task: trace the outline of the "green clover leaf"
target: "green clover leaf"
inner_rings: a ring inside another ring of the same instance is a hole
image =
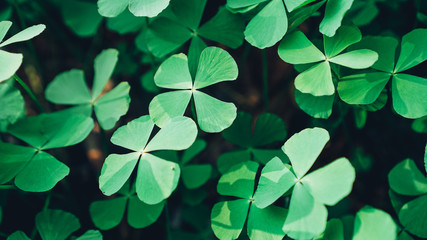
[[[25,29],[16,34],[8,39],[4,41],[3,40],[6,34],[10,28],[13,22],[7,21],[0,21],[0,48],[1,48],[13,43],[26,41],[31,39],[35,37],[45,30],[46,26],[42,24],[32,26]],[[23,55],[20,53],[11,53],[1,50],[0,51],[0,83],[10,78],[14,75],[21,65],[23,60]]]
[[[427,98],[426,94],[427,90],[427,79],[401,72],[411,68],[423,62],[427,59],[427,48],[424,43],[427,41],[427,29],[416,29],[406,34],[402,39],[400,53],[396,63],[395,60],[396,50],[398,43],[393,37],[368,37],[361,42],[357,47],[370,49],[379,53],[379,60],[371,67],[379,71],[347,76],[338,82],[338,92],[342,100],[350,104],[370,104],[376,100],[389,81],[391,81],[391,89],[393,105],[394,110],[401,116],[412,119],[419,118],[427,115]]]
[[[230,127],[223,131],[222,136],[229,142],[243,148],[238,150],[224,153],[217,159],[218,170],[222,173],[227,172],[229,168],[235,164],[253,159],[263,164],[265,164],[274,157],[280,155],[281,150],[273,149],[265,149],[259,148],[275,142],[281,141],[286,138],[287,133],[284,121],[276,115],[271,113],[262,113],[257,119],[254,129],[252,130],[253,119],[249,113],[243,112],[238,112],[236,119]]]
[[[192,146],[183,152],[182,158],[180,162],[180,166],[182,170],[182,179],[184,184],[186,188],[191,189],[198,188],[206,183],[210,178],[212,174],[212,166],[209,164],[189,164],[190,161],[197,155],[205,149],[206,145],[206,141],[201,139],[197,139]]]
[[[49,114],[42,114],[38,116],[22,118],[8,128],[8,132],[18,138],[32,146],[33,147],[26,147],[5,143],[0,143],[0,164],[2,171],[0,179],[0,184],[4,184],[15,178],[15,185],[20,189],[24,191],[37,192],[47,191],[51,189],[61,180],[69,174],[69,168],[64,164],[51,155],[41,150],[45,150],[69,146],[76,144],[82,141],[86,138],[93,128],[93,120],[82,115],[72,115],[63,111]]]
[[[155,123],[161,127],[170,119],[174,117],[183,115],[191,99],[193,99],[197,116],[197,121],[201,129],[206,132],[220,132],[231,125],[236,117],[236,108],[234,104],[221,101],[214,98],[198,90],[223,81],[231,81],[236,79],[238,74],[237,64],[234,60],[226,51],[216,47],[207,47],[201,54],[196,76],[193,84],[189,69],[186,55],[182,54],[173,55],[161,64],[154,77],[156,85],[159,87],[177,90],[157,95],[150,103],[149,108],[150,115]]]
[[[118,52],[113,49],[108,49],[101,52],[96,58],[94,64],[94,81],[91,93],[85,81],[83,71],[74,69],[60,74],[47,86],[45,94],[47,99],[52,102],[57,104],[78,105],[68,110],[81,113],[85,115],[90,116],[93,109],[100,125],[103,129],[110,129],[114,127],[116,123],[127,111],[129,107],[130,99],[129,95],[130,87],[127,82],[122,82],[109,92],[104,95],[100,95],[112,74],[116,65],[118,57]]]
[[[147,17],[155,17],[165,9],[169,4],[170,0],[98,0],[98,10],[99,14],[105,17],[115,17],[124,11],[128,7],[129,11],[134,15],[140,17],[144,16]]]
[[[138,39],[145,42],[149,51],[157,58],[162,58],[184,45],[188,40],[192,39],[190,44],[188,57],[189,59],[190,71],[193,75],[198,64],[201,51],[206,47],[205,43],[200,37],[223,44],[232,48],[238,48],[243,42],[243,37],[244,21],[238,16],[231,13],[226,8],[220,8],[216,15],[200,27],[201,18],[205,8],[206,0],[177,0],[170,2],[169,13],[156,19],[150,23],[146,32],[141,32],[145,35]]]
[[[58,1],[58,6],[61,10],[63,19],[66,25],[77,35],[81,37],[87,37],[94,36],[102,22],[103,18],[98,12],[97,7],[95,3],[77,0],[71,2],[67,1]]]
[[[19,119],[25,115],[25,104],[24,99],[21,94],[19,90],[14,87],[14,80],[9,80],[0,85],[0,109],[2,109],[2,113],[0,116],[0,131],[2,132],[6,131],[8,125],[15,123]]]
[[[282,239],[285,234],[282,229],[287,210],[276,206],[272,206],[262,209],[253,204],[253,195],[255,184],[255,178],[259,165],[257,162],[248,161],[234,166],[225,174],[220,179],[217,186],[217,191],[222,195],[236,197],[239,199],[220,202],[215,204],[211,213],[211,226],[214,233],[219,239],[237,239],[241,232],[247,219],[247,231],[250,239]]]
[[[375,239],[382,240],[392,240],[397,239],[396,234],[397,236],[398,228],[394,221],[389,214],[383,211],[369,206],[366,206],[357,212],[354,224],[353,240]]]
[[[127,220],[130,226],[137,228],[143,228],[149,226],[157,220],[161,213],[164,207],[164,201],[154,205],[149,205],[141,201],[135,193],[135,184],[131,189],[128,181],[117,194],[120,195],[112,199],[96,201],[92,202],[89,209],[90,214],[95,226],[102,230],[107,230],[115,227],[119,225],[124,215],[126,207],[127,205]]]
[[[341,26],[341,23],[344,16],[351,7],[353,3],[353,0],[328,0],[326,4],[325,12],[324,17],[321,22],[319,27],[319,31],[324,35],[325,35],[329,37],[333,37]]]
[[[307,239],[312,238],[320,234],[324,231],[326,225],[327,211],[324,205],[333,206],[350,193],[355,177],[355,171],[353,167],[346,158],[341,158],[311,173],[306,174],[312,166],[329,139],[329,135],[326,130],[319,128],[306,129],[292,136],[284,145],[282,149],[289,158],[292,168],[288,165],[283,163],[279,158],[274,158],[266,165],[262,171],[257,190],[254,197],[255,199],[254,204],[260,208],[264,208],[270,205],[289,190],[293,187],[288,214],[283,229],[290,237],[297,239]],[[307,146],[310,146],[310,151],[307,151]]]
[[[158,157],[150,153],[159,150],[184,150],[192,145],[197,135],[197,127],[191,119],[184,117],[176,117],[169,120],[149,142],[148,139],[154,127],[154,124],[149,115],[145,115],[132,121],[116,130],[111,139],[113,144],[132,150],[133,152],[126,154],[110,154],[106,159],[103,166],[99,180],[99,186],[102,192],[108,196],[113,194],[120,190],[130,176],[137,164],[136,191],[140,200],[151,205],[159,203],[170,196],[177,186],[181,170],[178,164]]]

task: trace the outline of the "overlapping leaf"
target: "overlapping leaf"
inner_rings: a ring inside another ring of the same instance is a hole
[[[85,81],[83,71],[74,69],[60,74],[48,85],[45,94],[47,99],[52,102],[57,104],[78,105],[73,108],[68,110],[81,113],[90,116],[93,108],[100,126],[104,129],[110,129],[114,127],[119,118],[125,114],[129,107],[130,99],[129,95],[130,87],[127,82],[123,82],[107,93],[103,95],[101,94],[112,74],[116,65],[118,57],[118,52],[113,49],[107,49],[100,53],[96,58],[94,64],[94,71],[95,73],[93,87],[91,93]]]
[[[158,157],[149,153],[159,150],[184,150],[192,145],[197,135],[197,127],[191,119],[184,117],[176,117],[169,120],[149,142],[148,140],[154,126],[153,122],[149,116],[145,115],[130,122],[126,125],[119,128],[112,136],[111,142],[117,145],[133,151],[127,154],[110,154],[105,161],[101,173],[99,180],[99,187],[104,194],[109,196],[119,191],[128,179],[135,168],[137,167],[137,174],[135,186],[137,194],[140,200],[150,205],[157,204],[169,197],[177,186],[181,170],[178,164]]]
[[[199,127],[206,132],[219,132],[230,126],[236,117],[236,108],[234,104],[221,101],[214,98],[200,91],[200,89],[223,81],[231,81],[236,79],[238,74],[237,65],[232,57],[226,51],[216,47],[208,47],[201,53],[194,84],[190,74],[186,55],[182,54],[173,55],[161,64],[155,75],[155,83],[159,87],[177,90],[157,95],[150,103],[149,108],[150,115],[158,126],[162,127],[169,120],[174,117],[183,115],[191,99],[193,98]]]
[[[1,48],[10,44],[18,42],[26,41],[31,39],[43,32],[46,26],[42,24],[32,26],[21,31],[3,42],[4,37],[8,31],[12,24],[12,22],[8,21],[0,21],[0,48]],[[21,65],[23,59],[23,55],[19,53],[10,53],[0,49],[0,83],[10,78],[14,75]]]
[[[16,122],[20,118],[24,116],[25,112],[25,103],[23,98],[21,94],[14,86],[14,80],[10,80],[0,85],[0,109],[2,109],[2,113],[0,116],[0,131],[2,132],[6,131],[7,126]]]
[[[148,17],[155,17],[165,9],[169,4],[170,0],[98,0],[98,8],[99,14],[105,17],[115,17],[117,16],[128,8],[130,12],[134,15],[139,17],[143,16]]]

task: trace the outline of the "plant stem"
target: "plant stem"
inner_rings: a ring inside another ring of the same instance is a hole
[[[165,215],[165,219],[166,223],[165,224],[167,235],[167,240],[172,240],[172,237],[170,229],[170,219],[168,206],[168,202],[166,201],[165,200],[165,205],[164,209]]]
[[[22,79],[18,78],[20,77],[16,74],[15,73],[14,78],[22,87],[27,93],[30,97],[36,104],[39,111],[42,113],[44,112],[43,108],[39,101],[36,97],[32,91],[25,82],[24,83]]]
[[[101,138],[102,143],[103,151],[106,157],[108,155],[110,151],[109,150],[108,144],[106,140],[106,136],[105,131],[101,126],[99,126],[100,130],[100,134],[102,139]]]
[[[13,185],[0,185],[0,190],[4,190],[17,189],[17,187]]]
[[[268,112],[269,110],[269,105],[268,86],[268,64],[266,51],[264,48],[262,51],[262,56],[263,74],[263,100],[264,104],[265,112]]]

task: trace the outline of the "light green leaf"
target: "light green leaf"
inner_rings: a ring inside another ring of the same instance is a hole
[[[26,147],[5,143],[0,143],[0,167],[1,171],[0,180],[0,184],[6,183],[13,179],[22,169],[24,169],[34,156],[36,152],[36,150],[32,148]]]
[[[184,26],[174,21],[164,18],[158,18],[150,23],[149,27],[146,33],[146,37],[145,41],[150,52],[155,56],[159,58],[163,58],[168,54],[176,50],[180,47],[192,37],[192,34],[190,30]]]
[[[189,118],[185,117],[174,117],[165,124],[146,146],[144,152],[149,152],[159,150],[183,150],[189,148],[194,142],[197,136],[197,127],[193,120]]]
[[[98,6],[98,10],[99,14],[105,17],[115,17],[117,16],[125,10],[129,3],[129,0],[98,0],[97,4]]]
[[[427,225],[427,214],[426,210],[427,202],[427,195],[423,195],[403,205],[401,209],[398,214],[400,222],[404,226],[405,230],[421,238],[427,238],[427,230],[425,226]]]
[[[120,117],[126,114],[128,110],[130,101],[129,93],[130,89],[130,85],[126,82],[122,82],[112,90],[104,95],[95,103],[94,108],[97,119],[99,123],[102,128],[108,130],[113,128]]]
[[[24,191],[33,192],[44,192],[49,190],[53,188],[57,183],[68,175],[70,170],[65,164],[59,161],[55,158],[49,154],[44,152],[40,152],[33,157],[31,161],[27,164],[23,170],[19,172],[14,181],[16,186],[20,189]]]
[[[156,124],[161,127],[163,126],[174,117],[182,116],[184,114],[187,107],[190,101],[192,94],[192,92],[188,90],[181,90],[179,91],[174,91],[163,93],[158,95],[153,98],[149,105],[149,112],[151,117]]]
[[[248,161],[243,163],[232,166],[227,173],[224,174],[220,179],[217,186],[217,190],[219,194],[229,196],[233,196],[243,198],[248,200],[254,195],[255,178],[259,165],[258,163],[252,161]]]
[[[221,239],[237,239],[240,234],[242,230],[248,213],[249,205],[249,201],[244,199],[237,199],[239,200],[228,201],[216,203],[212,209],[211,216],[211,226],[214,233],[217,238]]]
[[[106,49],[101,52],[94,60],[94,80],[92,90],[92,101],[98,98],[108,81],[111,77],[115,67],[118,60],[118,56],[119,52],[114,49]]]
[[[88,87],[85,81],[84,72],[81,70],[74,69],[69,71],[64,72],[56,76],[52,82],[47,86],[45,93],[46,99],[53,103],[60,104],[68,104],[73,105],[90,103],[92,98]]]
[[[286,35],[281,42],[278,49],[278,53],[281,59],[286,62],[293,64],[299,64],[312,63],[325,60],[325,57],[321,51],[300,31],[296,31]]]
[[[316,201],[307,191],[301,183],[297,183],[294,188],[290,202],[289,211],[284,224],[283,227],[284,232],[290,237],[294,239],[311,239],[317,236],[323,232],[326,226],[327,217],[328,213],[326,207],[322,204]]]
[[[14,75],[21,65],[22,64],[23,56],[22,54],[11,53],[1,50],[0,51],[0,83],[5,80],[9,79],[10,78]]]
[[[251,156],[249,151],[245,150],[239,150],[235,151],[227,152],[218,157],[217,161],[217,165],[218,171],[222,174],[224,174],[229,171],[232,166],[251,160]]]
[[[320,32],[325,35],[329,37],[330,37],[334,36],[337,30],[341,25],[341,22],[343,18],[346,13],[350,8],[353,2],[353,0],[328,0],[326,4],[325,14],[323,19],[320,24],[319,29]]]
[[[121,127],[116,130],[111,138],[111,142],[116,145],[135,151],[140,151],[145,148],[151,133],[154,127],[154,124],[149,115],[145,115],[133,120],[125,125]]]
[[[258,208],[252,204],[249,211],[247,227],[247,231],[250,239],[257,239],[280,240],[286,235],[282,229],[286,218],[287,211],[284,209],[273,205],[263,209]]]
[[[219,82],[228,81],[232,81],[236,79],[238,75],[238,68],[236,63],[230,54],[226,51],[220,48],[216,47],[208,47],[203,50],[201,54],[194,84],[194,89],[200,89],[214,84]]]
[[[26,41],[31,39],[37,36],[43,32],[46,28],[47,27],[43,24],[37,24],[39,25],[34,25],[23,30],[14,35],[0,44],[0,47],[3,47],[10,44],[20,42]]]
[[[296,89],[297,89],[303,93],[310,94],[314,96],[328,96],[334,94],[335,88],[332,80],[331,69],[329,63],[325,61],[315,65],[309,69],[298,75],[295,80],[295,85]]]
[[[310,17],[314,15],[318,10],[326,1],[327,0],[323,0],[316,3],[300,8],[296,9],[296,10],[291,12],[288,19],[289,23],[289,27],[288,32],[290,32],[295,29],[306,20]],[[288,11],[291,11],[289,7],[287,2],[285,2],[285,3],[287,7]],[[297,0],[295,1],[299,1],[301,0]]]
[[[257,4],[267,1],[269,0],[227,0],[227,6],[231,8],[237,9],[239,8],[243,8]]]
[[[20,231],[17,231],[8,236],[7,240],[31,240],[24,232]]]
[[[343,101],[349,104],[371,104],[376,101],[389,80],[391,76],[389,73],[379,72],[372,72],[370,73],[365,73],[348,76],[341,78],[338,84],[337,90],[340,97]]]
[[[297,180],[294,174],[289,170],[288,166],[284,165],[278,157],[275,157],[267,163],[263,169],[259,180],[257,189],[254,195],[254,204],[259,208],[265,208],[273,203],[285,193],[295,184]]]
[[[192,189],[197,188],[201,186],[207,182],[210,178],[212,173],[212,166],[208,164],[200,164],[198,165],[195,164],[191,165],[187,165],[182,168],[182,177],[184,185],[189,189]]]
[[[340,53],[349,46],[360,41],[362,38],[361,32],[360,31],[357,27],[353,26],[341,26],[333,37],[324,36],[324,44],[325,54],[327,58],[331,58],[339,54]],[[330,2],[332,1],[328,1],[328,5]]]
[[[10,21],[0,21],[0,42],[2,42],[5,36],[10,28],[12,24],[12,22]]]
[[[81,227],[78,219],[72,214],[61,210],[57,210],[47,209],[37,214],[35,219],[36,227],[40,235],[43,240],[63,240],[67,239],[70,235]]]
[[[340,219],[333,218],[335,219],[330,219],[327,224],[323,237],[320,239],[329,240],[344,240],[344,231],[343,224]]]
[[[396,112],[400,115],[407,118],[414,119],[422,117],[427,115],[427,79],[411,75],[405,74],[395,74],[392,79],[392,91],[393,107]]]
[[[127,217],[129,225],[135,228],[143,228],[148,226],[155,222],[159,217],[164,207],[165,202],[161,202],[157,204],[153,205],[149,205],[143,202],[136,196],[132,196],[129,200],[129,206],[128,213]]]
[[[308,93],[303,93],[295,89],[295,100],[299,107],[299,108],[312,117],[317,118],[326,119],[330,117],[332,113],[332,109],[335,97],[335,94],[328,96],[314,96]]]
[[[95,35],[103,19],[101,15],[99,15],[98,10],[96,4],[89,2],[76,0],[71,2],[67,1],[61,1],[60,4],[61,4],[62,16],[66,25],[77,35],[81,37],[87,37]]]
[[[295,134],[290,138],[286,141],[282,149],[289,158],[292,164],[293,169],[298,179],[300,179],[306,174],[320,154],[326,144],[329,140],[329,133],[325,129],[319,128],[310,128],[302,130],[301,132]],[[307,146],[310,146],[310,151],[307,151]]]
[[[355,170],[347,158],[341,158],[309,174],[302,179],[302,183],[307,191],[313,196],[315,200],[322,203],[327,205],[332,206],[336,204],[351,192],[352,188],[355,178]]]
[[[84,233],[84,234],[74,240],[103,240],[103,237],[101,233],[97,230],[89,230]]]
[[[189,71],[187,56],[182,53],[171,56],[167,59],[161,64],[156,73],[154,77],[155,84],[159,87],[163,88],[174,89],[192,89],[192,78]]]
[[[364,240],[368,239],[387,240],[392,240],[396,239],[397,231],[397,227],[390,215],[385,212],[381,210],[376,209],[369,206],[366,206],[360,210],[356,215],[354,226],[353,240]]]
[[[138,196],[140,200],[146,203],[151,205],[159,203],[170,196],[177,186],[179,179],[181,171],[179,165],[173,162],[165,160],[148,153],[144,153],[141,157],[138,168],[138,171],[136,181],[136,191]]]
[[[225,8],[220,8],[217,14],[208,21],[197,30],[197,33],[201,36],[210,40],[223,44],[232,48],[236,48],[242,45],[244,37],[243,31],[245,27],[243,19],[239,16],[230,12]]]
[[[151,18],[156,16],[164,10],[169,4],[170,0],[129,0],[129,10],[136,16],[140,16],[138,17],[144,16],[149,17]]]
[[[0,132],[6,131],[8,125],[15,123],[19,119],[25,115],[25,103],[24,99],[19,90],[14,87],[14,80],[10,80],[0,85],[0,107],[1,111],[0,120]]]
[[[120,190],[125,183],[129,178],[137,163],[140,157],[140,153],[136,152],[121,155],[117,154],[111,154],[106,158],[102,168],[101,173],[99,179],[99,187],[103,194],[109,196],[115,193]]]
[[[427,59],[427,48],[425,43],[427,42],[427,29],[416,29],[402,37],[400,55],[395,68],[395,72],[401,72],[419,64],[423,62]]]
[[[413,160],[409,159],[405,159],[405,160],[399,163],[389,172],[388,177],[390,188],[397,193],[403,195],[415,196],[427,193],[427,179],[421,172],[418,168]]]
[[[237,115],[237,110],[236,106],[232,103],[224,102],[210,96],[205,93],[198,91],[193,92],[195,106],[197,115],[197,119],[199,126],[203,131],[213,133],[222,131],[230,126],[233,122]]]
[[[288,27],[288,23],[287,18],[285,7],[282,0],[271,0],[258,14],[253,17],[247,26],[244,32],[245,38],[251,45],[261,49],[272,46],[282,39],[286,32]]]
[[[369,67],[373,65],[378,59],[378,54],[375,52],[371,50],[365,49],[359,49],[361,50],[356,50],[349,52],[341,54],[330,59],[330,62],[347,67],[355,69],[364,69]]]
[[[116,227],[122,220],[125,210],[127,201],[127,197],[117,197],[119,198],[110,199],[99,201],[95,201],[91,203],[89,210],[90,216],[96,227],[102,230],[107,230]]]
[[[308,4],[316,0],[284,0],[285,4],[288,11],[291,12],[296,9],[303,6]]]

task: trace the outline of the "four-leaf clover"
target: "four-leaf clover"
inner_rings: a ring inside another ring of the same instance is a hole
[[[106,159],[102,168],[99,180],[99,186],[101,190],[105,195],[109,196],[119,191],[128,179],[138,163],[138,167],[135,185],[137,195],[141,201],[151,205],[159,203],[170,196],[178,184],[181,169],[177,163],[166,160],[149,153],[160,150],[184,150],[191,146],[195,140],[197,135],[197,127],[192,119],[185,117],[176,117],[169,120],[149,142],[148,140],[154,127],[154,124],[149,115],[145,115],[132,121],[116,130],[111,138],[111,142],[116,145],[126,148],[133,152],[126,154],[110,154]]]
[[[191,99],[193,99],[197,116],[197,121],[201,129],[206,132],[219,132],[230,126],[233,122],[237,114],[237,110],[234,104],[221,101],[214,98],[198,90],[223,81],[231,81],[236,79],[238,75],[238,70],[237,65],[233,58],[224,50],[216,47],[208,47],[201,53],[194,84],[190,74],[186,55],[182,54],[177,54],[170,57],[161,64],[154,77],[155,82],[158,87],[178,90],[160,94],[153,98],[149,106],[150,115],[155,123],[161,127],[170,119],[174,117],[183,115]]]
[[[129,107],[130,99],[129,95],[130,87],[127,82],[122,82],[112,90],[104,95],[100,95],[112,74],[116,65],[118,58],[118,52],[113,49],[108,49],[101,52],[96,58],[94,64],[94,81],[91,93],[86,83],[83,71],[74,69],[60,74],[48,85],[45,94],[47,99],[54,103],[59,104],[78,105],[70,110],[81,113],[90,117],[93,108],[98,121],[100,125],[103,129],[110,129],[114,127],[119,118],[125,114]]]

